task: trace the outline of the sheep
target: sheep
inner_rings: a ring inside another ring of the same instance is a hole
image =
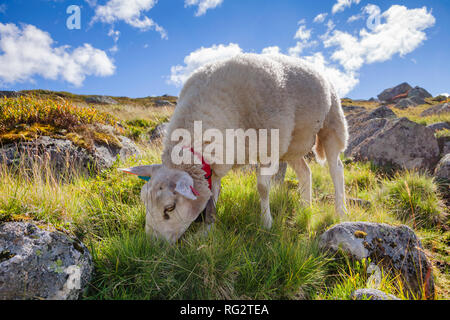
[[[341,216],[346,213],[343,165],[338,155],[346,149],[348,137],[347,125],[338,95],[328,80],[300,59],[279,55],[240,54],[232,58],[206,65],[192,74],[182,89],[175,112],[168,126],[167,133],[163,142],[162,164],[123,169],[124,172],[152,178],[141,190],[141,199],[147,205],[146,233],[173,242],[177,241],[202,212],[206,212],[206,223],[208,230],[215,220],[215,204],[219,196],[221,178],[238,165],[215,163],[213,155],[195,153],[195,144],[205,147],[213,142],[196,139],[184,148],[191,148],[192,157],[202,158],[203,163],[174,163],[172,154],[181,141],[173,137],[178,129],[184,129],[194,137],[195,121],[202,121],[202,130],[215,129],[223,133],[228,129],[279,129],[278,160],[288,163],[296,173],[302,198],[310,206],[312,201],[311,172],[304,156],[312,150],[320,164],[327,160],[335,189],[335,211]],[[272,225],[269,198],[271,175],[262,172],[262,164],[257,171],[257,187],[260,197],[262,225],[269,230]],[[209,160],[212,173],[209,181],[205,177],[205,165]],[[253,151],[245,145],[248,156]]]

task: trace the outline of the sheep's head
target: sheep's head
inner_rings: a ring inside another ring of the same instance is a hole
[[[141,191],[141,200],[145,203],[146,209],[146,232],[149,234],[158,238],[162,238],[172,243],[177,241],[200,214],[205,207],[210,198],[210,194],[206,195],[199,194],[194,187],[194,183],[193,179],[187,172],[180,170],[170,169],[162,165],[148,165],[119,170],[142,177],[150,177],[149,182],[144,185]]]

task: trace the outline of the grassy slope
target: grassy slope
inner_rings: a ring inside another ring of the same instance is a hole
[[[117,172],[116,167],[159,162],[160,148],[143,144],[144,153],[141,158],[118,162],[115,167],[91,178],[81,176],[69,182],[56,181],[45,168],[35,167],[32,173],[13,172],[0,164],[0,220],[37,220],[76,235],[91,247],[97,272],[86,299],[259,299],[348,299],[352,290],[363,286],[367,277],[365,265],[325,256],[317,248],[317,237],[328,227],[342,220],[334,216],[333,202],[326,199],[333,194],[332,182],[326,168],[312,162],[314,203],[311,208],[302,206],[296,188],[298,184],[294,174],[289,168],[285,185],[271,190],[271,205],[274,221],[274,228],[269,233],[259,226],[259,200],[255,185],[255,173],[240,171],[233,171],[224,179],[222,192],[218,205],[218,222],[209,236],[204,236],[199,225],[193,226],[175,247],[162,242],[149,242],[144,233],[145,210],[138,197],[143,181]],[[434,181],[428,176],[409,172],[388,176],[368,164],[347,162],[345,170],[347,195],[371,201],[373,207],[366,209],[351,205],[348,220],[396,223],[406,223],[418,232],[435,266],[439,299],[450,298],[449,255],[449,234],[437,225],[449,222],[441,218],[440,212],[445,211]],[[153,125],[170,116],[171,110],[149,112],[149,108],[135,106],[137,118],[142,115]],[[103,110],[125,120],[133,120],[127,106],[102,106]],[[385,276],[383,280],[382,290],[404,297],[395,279]]]

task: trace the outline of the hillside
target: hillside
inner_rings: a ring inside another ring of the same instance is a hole
[[[0,222],[34,222],[43,230],[58,230],[83,242],[91,252],[95,272],[83,299],[352,299],[353,291],[371,286],[403,299],[420,299],[409,294],[397,274],[382,270],[380,281],[370,285],[369,259],[359,262],[340,255],[326,255],[319,247],[319,240],[324,231],[343,221],[357,221],[406,225],[417,234],[431,263],[436,289],[435,299],[450,299],[450,238],[448,182],[436,178],[432,170],[404,170],[376,165],[368,161],[356,161],[351,157],[344,157],[346,193],[351,200],[348,204],[349,215],[342,219],[334,215],[333,188],[328,169],[310,160],[313,179],[313,206],[303,206],[297,191],[298,182],[293,171],[288,167],[285,183],[273,188],[270,195],[275,227],[269,232],[259,227],[259,204],[255,172],[248,170],[235,170],[224,179],[218,205],[218,221],[209,236],[202,235],[201,225],[194,225],[175,247],[159,241],[148,241],[144,233],[145,209],[139,195],[144,180],[118,172],[116,168],[147,164],[160,163],[161,143],[150,139],[155,128],[169,120],[175,109],[176,97],[152,97],[133,99],[122,97],[106,97],[115,103],[89,103],[85,100],[96,96],[82,96],[64,92],[36,90],[19,92],[22,97],[0,99],[0,149],[15,143],[34,142],[38,137],[49,136],[56,140],[78,141],[78,147],[88,150],[90,145],[99,149],[105,145],[109,148],[124,135],[140,150],[126,157],[120,156],[101,170],[85,174],[76,170],[67,178],[59,178],[51,164],[36,156],[30,160],[24,153],[17,162],[0,162]],[[364,125],[373,120],[366,115],[385,106],[399,118],[406,117],[421,127],[437,123],[450,123],[450,113],[421,116],[424,111],[449,101],[430,97],[422,104],[404,109],[395,108],[396,104],[378,101],[342,99],[342,103],[348,119]],[[450,131],[445,128],[434,132],[435,137],[445,144],[449,139]],[[112,127],[108,137],[98,135],[105,124]],[[9,256],[1,251],[0,262],[7,261]],[[73,137],[84,138],[85,146]],[[391,114],[385,122],[396,121]],[[163,99],[171,104],[162,104]]]

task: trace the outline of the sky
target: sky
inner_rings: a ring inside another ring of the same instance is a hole
[[[95,94],[117,96],[143,97],[167,94],[178,95],[184,82],[195,69],[207,63],[245,52],[290,55],[306,61],[325,74],[333,83],[342,97],[369,99],[383,90],[406,81],[413,86],[421,86],[434,95],[450,92],[450,0],[319,0],[44,0],[0,0],[0,90],[44,89],[82,94]]]

